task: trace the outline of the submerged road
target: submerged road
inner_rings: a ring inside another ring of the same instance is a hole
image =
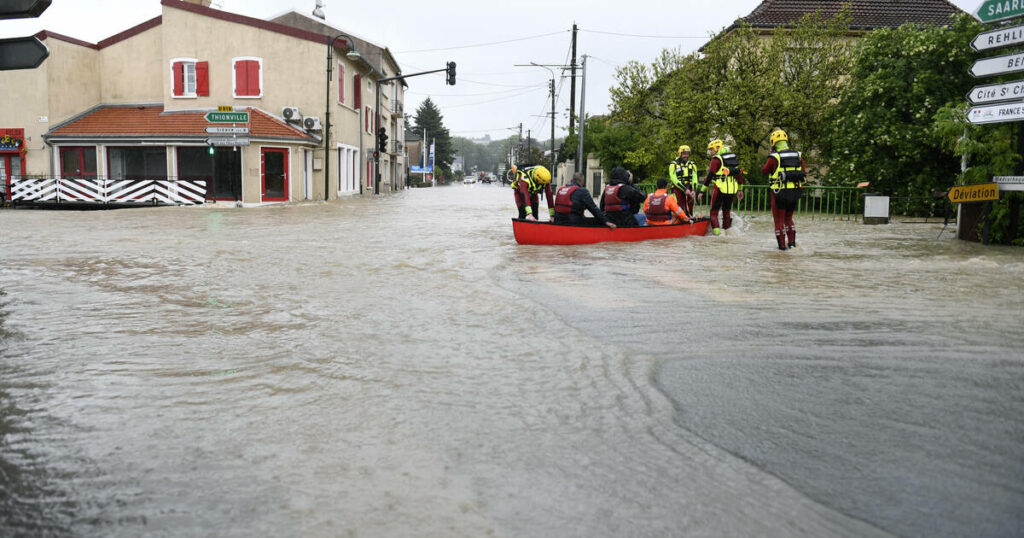
[[[726,236],[567,247],[516,246],[508,219],[515,211],[508,187],[458,185],[381,197],[253,209],[165,208],[98,212],[0,211],[4,241],[0,268],[0,535],[27,536],[719,536],[1020,536],[1024,531],[1024,260],[1021,250],[961,243],[940,226],[896,223],[884,227],[798,219],[798,249],[778,252],[766,217],[744,216]]]

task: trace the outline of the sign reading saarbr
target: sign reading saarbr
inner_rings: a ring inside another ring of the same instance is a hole
[[[205,119],[209,122],[214,123],[249,123],[249,112],[210,112],[205,115]]]
[[[984,0],[974,12],[974,16],[982,22],[993,22],[1020,16],[1024,15],[1024,0]]]
[[[959,186],[952,187],[947,196],[952,203],[966,203],[998,200],[998,187],[997,183],[987,183],[986,184]]]

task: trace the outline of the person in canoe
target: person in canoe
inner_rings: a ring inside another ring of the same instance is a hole
[[[769,178],[769,186],[772,192],[771,199],[775,233],[779,250],[796,247],[793,214],[796,209],[801,196],[806,174],[805,164],[801,152],[789,148],[787,133],[777,127],[770,135],[769,141],[773,152],[769,156],[761,171]]]
[[[570,183],[559,188],[555,196],[554,224],[585,226],[603,225],[612,229],[616,229],[616,224],[608,220],[604,213],[595,203],[590,193],[582,184],[584,176],[580,173],[574,174]],[[588,210],[595,216],[591,218],[583,217],[584,210]]]
[[[606,185],[602,194],[599,206],[601,210],[605,212],[606,218],[620,227],[635,227],[640,225],[636,217],[646,199],[646,194],[631,184],[629,172],[620,165],[612,169],[610,176],[610,183]]]
[[[691,221],[684,210],[679,204],[675,195],[667,192],[669,181],[664,178],[659,178],[656,184],[657,190],[646,198],[644,205],[644,210],[649,225],[664,225],[684,223]]]
[[[550,221],[554,216],[554,210],[553,193],[551,185],[551,172],[544,166],[537,165],[517,169],[513,167],[513,179],[511,185],[514,190],[514,195],[520,219],[536,220],[536,215],[539,209],[539,193],[544,192],[546,196]]]
[[[723,229],[729,229],[732,223],[731,212],[733,201],[742,201],[743,197],[742,186],[744,182],[744,176],[737,157],[724,143],[721,139],[714,139],[708,144],[707,151],[708,155],[711,159],[706,177],[703,182],[704,187],[712,187],[710,217],[714,235],[720,235]],[[723,216],[720,227],[718,215],[720,209]]]
[[[697,188],[702,188],[699,181],[697,168],[694,162],[690,160],[691,148],[687,145],[683,145],[678,148],[678,158],[669,164],[669,178],[672,189],[672,193],[690,217],[693,217],[694,202]]]

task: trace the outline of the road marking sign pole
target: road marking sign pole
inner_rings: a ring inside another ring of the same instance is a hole
[[[1024,120],[1024,101],[972,107],[967,111],[967,120],[973,124],[980,124],[999,123]]]
[[[1005,83],[976,86],[967,94],[967,98],[970,103],[976,105],[1018,99],[1024,99],[1024,80]]]
[[[994,22],[1015,17],[1024,16],[1024,0],[984,0],[972,14],[972,15],[982,22],[987,23]]]
[[[948,199],[953,203],[972,203],[998,200],[998,187],[997,183],[984,183],[986,184],[955,186],[951,188],[947,195]]]
[[[997,183],[1000,191],[1024,191],[1024,176],[996,176],[992,179]]]

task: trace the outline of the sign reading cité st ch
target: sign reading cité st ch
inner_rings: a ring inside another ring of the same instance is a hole
[[[998,200],[998,187],[997,183],[985,183],[987,184],[956,186],[951,188],[947,195],[949,200],[953,203],[965,203],[991,201]]]

